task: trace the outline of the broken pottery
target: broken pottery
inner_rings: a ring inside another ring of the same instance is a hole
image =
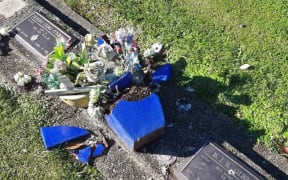
[[[121,77],[116,80],[112,82],[108,85],[109,88],[114,91],[117,87],[117,90],[121,91],[122,90],[123,90],[128,87],[132,84],[132,74],[130,73],[125,73],[125,74],[121,76]]]
[[[89,161],[94,159],[96,157],[102,155],[105,149],[105,146],[103,144],[99,143],[100,144],[96,144],[95,148],[90,146],[85,147],[84,149],[78,150],[74,150],[73,153],[75,154],[77,159],[83,163],[89,163]]]
[[[44,145],[46,149],[50,149],[59,145],[67,142],[73,140],[84,137],[91,134],[90,133],[88,130],[82,128],[70,126],[52,126],[50,127],[41,127],[40,130]]]
[[[169,80],[171,78],[172,74],[172,65],[170,64],[166,64],[162,66],[158,69],[152,74],[152,84],[155,84],[165,82]]]
[[[163,112],[161,104],[158,96],[154,93],[149,96],[139,101],[134,102],[130,102],[125,100],[120,100],[113,110],[110,115],[106,115],[105,118],[107,122],[110,127],[127,146],[132,150],[136,150],[146,143],[151,141],[164,133],[165,121]]]

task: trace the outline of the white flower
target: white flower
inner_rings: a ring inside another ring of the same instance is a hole
[[[0,29],[0,34],[4,36],[8,36],[9,34],[9,28],[7,27],[3,28]]]
[[[101,61],[96,61],[98,62],[89,63],[85,64],[84,67],[84,72],[86,76],[88,81],[91,82],[97,82],[104,74],[104,66],[105,66],[103,62]]]
[[[14,75],[14,80],[17,82],[20,78],[24,76],[25,75],[21,72],[19,72]]]
[[[105,44],[101,45],[98,49],[97,54],[97,58],[100,60],[110,60],[114,57],[115,57],[116,54],[110,45]]]
[[[155,53],[160,53],[160,52],[162,49],[162,44],[160,43],[154,43],[151,48],[151,50]]]
[[[121,28],[115,31],[115,36],[116,40],[120,42],[121,44],[123,41],[123,39],[126,35],[125,29],[123,28]]]
[[[143,56],[146,58],[152,56],[161,52],[162,48],[163,47],[161,43],[154,43],[151,48],[145,50]]]
[[[18,86],[24,86],[29,83],[30,83],[32,79],[31,76],[23,74],[22,72],[19,72],[14,75],[14,79],[16,82]]]

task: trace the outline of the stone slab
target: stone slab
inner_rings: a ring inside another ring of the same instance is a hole
[[[19,11],[25,7],[26,5],[26,3],[22,0],[2,0],[2,1],[0,0],[0,15],[2,15],[6,18],[8,18],[12,16],[18,11]]]
[[[176,176],[182,180],[197,179],[214,179],[243,180],[258,180],[263,178],[251,168],[247,165],[241,161],[237,159],[225,150],[218,145],[210,142],[207,143],[198,150],[192,158],[191,158],[179,168],[178,172],[176,172]]]
[[[15,33],[15,37],[23,46],[42,59],[45,59],[48,55],[52,53],[54,48],[56,44],[56,39],[61,37],[62,38],[69,44],[73,44],[71,43],[76,39],[69,35],[39,13],[38,12],[34,12],[31,14],[15,26],[12,28],[12,32]]]

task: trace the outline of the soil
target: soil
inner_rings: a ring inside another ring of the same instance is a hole
[[[39,66],[42,62],[36,58],[12,38],[9,42],[9,47],[11,50],[6,56],[0,56],[0,84],[17,93],[28,93],[45,108],[50,112],[53,120],[52,124],[59,125],[73,125],[89,129],[97,137],[102,137],[99,133],[99,128],[107,139],[110,146],[105,155],[95,159],[95,165],[100,172],[109,179],[175,179],[174,174],[182,163],[192,156],[199,143],[205,141],[211,141],[219,144],[240,159],[253,168],[266,179],[287,179],[288,169],[288,158],[272,151],[262,144],[257,143],[256,137],[249,134],[246,129],[222,113],[217,111],[210,105],[198,97],[196,93],[186,91],[184,87],[177,84],[177,80],[173,78],[162,86],[157,94],[160,97],[166,120],[165,134],[161,137],[146,145],[137,152],[131,152],[126,147],[112,131],[106,125],[104,120],[99,120],[91,118],[87,115],[86,109],[76,108],[68,106],[55,97],[48,97],[42,94],[41,86],[32,86],[30,90],[17,87],[13,79],[13,75],[19,71],[23,71],[27,74],[33,74],[35,67]],[[133,86],[121,96],[121,100],[137,101],[147,96],[153,91],[150,87],[144,86]],[[24,16],[35,10],[40,10],[45,13],[51,19],[55,19],[52,14],[32,0],[26,0],[30,5],[23,11],[24,15],[20,14],[7,20],[0,17],[1,25],[11,25],[12,22],[16,22]],[[46,2],[55,3],[59,9],[63,12],[71,15],[75,21],[88,23],[80,17],[74,14],[67,7],[61,6],[61,2],[57,0],[50,0]],[[164,155],[170,156],[178,158],[175,163],[169,165],[169,173],[163,173],[163,162],[158,158]],[[190,103],[192,107],[190,111],[184,112],[178,110],[176,103],[180,99],[185,99],[185,103]],[[174,69],[174,74],[180,74],[182,69]],[[77,32],[72,31],[75,35],[77,38]],[[93,29],[91,23],[88,28]]]

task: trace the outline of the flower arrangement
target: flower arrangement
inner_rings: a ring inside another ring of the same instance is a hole
[[[48,56],[48,60],[45,66],[45,72],[41,74],[41,81],[45,83],[48,90],[44,92],[48,95],[64,95],[84,93],[89,94],[88,112],[91,116],[99,118],[102,117],[105,110],[105,104],[110,101],[114,101],[118,98],[120,93],[118,88],[112,89],[108,86],[111,82],[115,81],[124,75],[128,73],[132,76],[132,83],[137,85],[146,83],[144,81],[145,76],[149,73],[149,63],[144,64],[151,61],[155,55],[162,53],[162,45],[159,43],[153,44],[151,48],[147,49],[141,57],[138,49],[133,28],[129,27],[124,27],[110,34],[105,34],[99,37],[95,37],[91,34],[87,34],[77,53],[73,52],[65,52],[66,45],[64,40],[60,38],[57,42],[52,55]],[[147,66],[145,72],[143,70],[143,65]],[[40,70],[38,68],[37,73],[39,74]],[[145,63],[140,64],[140,60]]]

